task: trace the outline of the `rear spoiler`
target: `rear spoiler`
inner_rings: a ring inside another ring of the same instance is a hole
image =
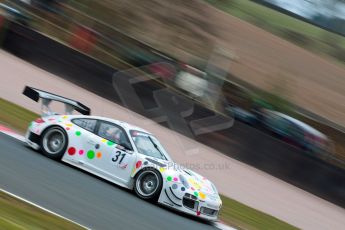
[[[65,106],[65,111],[66,115],[68,115],[72,114],[74,110],[84,115],[90,115],[91,111],[88,107],[84,105],[77,101],[70,99],[54,94],[44,91],[27,86],[25,86],[23,93],[24,95],[37,102],[38,102],[40,98],[42,101],[42,115],[45,116],[54,115],[54,113],[50,110],[49,105],[52,101],[57,101],[63,103]]]

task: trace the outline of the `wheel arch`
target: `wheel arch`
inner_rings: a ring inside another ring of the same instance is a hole
[[[133,179],[136,180],[137,176],[142,172],[146,170],[150,170],[151,169],[156,171],[161,177],[163,181],[163,174],[156,168],[152,166],[148,165],[148,166],[143,167],[139,170],[135,172],[132,176]]]
[[[57,127],[61,128],[65,133],[67,137],[68,135],[68,134],[63,126],[59,124],[50,124],[46,126],[40,131],[39,137],[41,137],[38,139],[41,139],[44,133],[49,129],[53,127]]]
[[[156,191],[154,196],[150,198],[146,198],[149,200],[157,202],[160,196],[161,196],[162,190],[163,190],[165,185],[162,173],[156,168],[148,165],[148,166],[142,168],[135,173],[132,178],[133,184],[133,190],[138,194],[136,190],[136,182],[139,175],[147,170],[155,171],[160,178],[159,179],[160,181],[159,190]],[[142,197],[141,197],[142,199],[144,198]]]
[[[60,128],[64,130],[66,134],[67,136],[67,134],[63,126],[62,126],[58,124],[49,124],[39,131],[39,134],[38,134],[32,130],[30,129],[28,130],[29,132],[38,136],[38,139],[36,140],[29,140],[38,145],[40,145],[40,143],[42,136],[46,130],[54,126],[60,127]]]

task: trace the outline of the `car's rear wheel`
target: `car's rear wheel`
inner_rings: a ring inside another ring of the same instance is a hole
[[[134,190],[138,197],[143,198],[141,199],[156,201],[160,194],[162,187],[163,182],[161,174],[156,170],[154,169],[144,169],[144,170],[140,172],[137,176],[135,181]]]
[[[60,127],[54,126],[44,131],[41,137],[40,146],[44,155],[52,159],[59,160],[61,159],[66,150],[68,142],[67,136],[64,130]]]

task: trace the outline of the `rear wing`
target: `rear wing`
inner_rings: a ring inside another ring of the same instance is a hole
[[[41,99],[42,104],[41,108],[42,112],[42,116],[47,116],[57,114],[53,112],[52,112],[49,106],[52,101],[62,102],[65,106],[65,114],[68,115],[72,114],[74,110],[84,115],[90,115],[91,111],[88,107],[84,105],[77,101],[70,99],[54,94],[44,91],[27,86],[24,89],[23,94],[33,100],[37,102]]]

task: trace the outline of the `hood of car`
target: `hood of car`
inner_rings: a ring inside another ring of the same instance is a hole
[[[202,199],[206,199],[207,198],[215,201],[219,199],[218,191],[211,181],[199,174],[190,169],[184,167],[174,162],[168,161],[159,160],[163,167],[160,170],[165,180],[172,183],[179,183],[183,185],[186,190],[191,194],[196,196]]]
[[[210,196],[214,195],[218,196],[218,193],[215,187],[212,183],[211,181],[197,173],[189,169],[183,169],[178,171],[180,180],[183,185],[193,191],[197,191],[202,196],[199,198],[203,198],[203,194]]]

